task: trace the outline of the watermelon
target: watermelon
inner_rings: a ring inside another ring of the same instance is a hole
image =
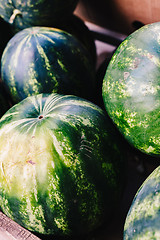
[[[0,0],[0,17],[2,17],[6,22],[10,23],[14,31],[18,31],[28,27],[37,26],[50,26],[55,23],[59,22],[67,18],[73,12],[77,5],[78,1],[79,0],[41,0],[37,1],[31,0],[14,0],[10,1],[6,0]]]
[[[160,239],[160,166],[159,166],[154,169],[154,170],[147,178],[140,187],[137,192],[133,200],[127,215],[126,218],[124,226],[124,240],[143,240]]]
[[[125,170],[125,156],[123,152],[120,139],[105,112],[99,107],[91,102],[76,96],[68,95],[54,94],[40,94],[28,97],[16,104],[5,113],[1,119],[0,124],[0,206],[3,212],[12,219],[24,227],[36,233],[45,234],[52,234],[58,236],[75,236],[88,233],[97,228],[105,220],[109,221],[117,205],[123,191]]]
[[[160,45],[160,22],[156,22],[156,23],[145,25],[131,34],[122,42],[113,55],[105,74],[103,81],[103,90],[102,88],[103,99],[106,110],[113,121],[120,131],[131,145],[145,154],[160,157],[160,119],[159,115],[160,111],[160,51],[159,53]]]
[[[95,84],[95,69],[90,55],[87,49],[72,35],[62,30],[48,27],[30,27],[32,28],[27,28],[19,32],[12,37],[8,43],[3,53],[1,61],[1,78],[5,85],[7,91],[11,96],[14,104],[17,103],[27,97],[35,94],[44,93],[50,93],[54,92],[62,94],[70,94],[82,97],[91,100],[94,98]]]
[[[74,14],[72,14],[66,18],[65,21],[60,21],[54,24],[53,25],[52,27],[60,29],[67,32],[71,34],[79,40],[87,49],[90,53],[93,60],[93,63],[96,64],[96,48],[95,41],[94,37],[92,33],[83,20],[79,17]],[[13,28],[12,31],[14,31]],[[15,31],[14,34],[16,33]]]

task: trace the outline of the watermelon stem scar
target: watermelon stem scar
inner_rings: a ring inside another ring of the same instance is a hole
[[[17,15],[22,15],[21,11],[17,9],[15,9],[14,8],[13,13],[10,18],[9,21],[10,24],[14,24],[13,23]]]
[[[42,119],[43,117],[43,115],[41,115],[37,118]]]

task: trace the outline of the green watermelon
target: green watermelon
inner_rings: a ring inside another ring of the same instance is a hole
[[[84,234],[88,233],[98,227],[104,220],[109,221],[117,205],[123,189],[125,170],[125,160],[122,149],[120,146],[121,141],[109,119],[104,111],[96,105],[84,99],[69,95],[54,94],[40,94],[28,97],[8,110],[1,119],[0,125],[0,206],[3,212],[12,219],[24,227],[36,233],[69,236]]]
[[[64,31],[58,29],[46,27],[35,27],[31,28],[27,28],[14,35],[8,43],[3,53],[1,61],[1,78],[5,85],[7,90],[13,99],[13,103],[17,103],[30,95],[41,93],[50,93],[54,92],[62,94],[72,94],[91,100],[94,98],[95,84],[95,69],[90,55],[87,49],[72,35]]]
[[[78,1],[79,0],[36,0],[38,1],[32,0],[11,0],[13,1],[5,0],[0,0],[0,17],[2,17],[6,22],[10,23],[13,28],[14,31],[18,31],[28,27],[37,26],[50,26],[55,23],[62,21],[68,17],[74,10],[77,5]]]
[[[132,33],[122,42],[113,55],[105,74],[103,82],[103,89],[102,89],[104,104],[109,115],[118,128],[125,137],[129,143],[139,150],[146,154],[147,154],[159,157],[160,153],[160,22],[146,25]]]
[[[153,239],[156,240],[160,239],[160,167],[158,166],[147,178],[141,186],[137,192],[134,198],[126,218],[124,228],[124,240],[149,240]]]
[[[53,25],[52,27],[60,29],[67,32],[71,34],[79,40],[87,49],[90,53],[93,60],[93,63],[96,64],[96,48],[95,41],[94,37],[92,33],[83,20],[79,17],[74,14],[72,14],[66,18],[65,21],[60,21],[54,24]]]

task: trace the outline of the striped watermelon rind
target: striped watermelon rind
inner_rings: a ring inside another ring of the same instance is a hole
[[[160,103],[159,99],[160,95],[160,59],[159,50],[160,28],[160,24],[158,21],[157,23],[149,24],[135,31],[124,40],[117,49],[112,58],[106,71],[103,82],[103,99],[106,110],[114,122],[130,144],[144,153],[158,157],[160,154],[160,137],[159,133],[160,119],[159,117]]]
[[[105,220],[109,219],[115,210],[123,188],[124,180],[124,160],[115,129],[112,126],[104,111],[94,104],[83,99],[73,96],[54,94],[39,94],[25,99],[8,110],[5,115],[1,118],[0,127],[0,206],[3,212],[12,219],[31,231],[43,234],[65,235],[79,235],[87,233],[97,228]]]
[[[95,69],[90,55],[87,49],[72,35],[62,30],[53,28],[43,27],[35,27],[31,28],[27,28],[17,33],[8,43],[3,53],[1,61],[1,76],[7,90],[10,94],[15,104],[27,97],[35,94],[44,93],[50,93],[54,92],[62,94],[70,94],[85,98],[90,100],[94,100],[95,82]]]
[[[29,0],[31,1],[23,0],[18,0],[12,1],[4,0],[0,0],[0,15],[4,20],[12,25],[14,31],[19,31],[25,28],[31,27],[34,26],[52,26],[52,25],[61,21],[65,21],[73,12],[77,5],[78,1],[79,0],[68,0],[70,1],[62,0],[43,0],[39,1]]]
[[[96,46],[94,37],[91,31],[82,19],[73,13],[64,20],[66,21],[60,21],[56,23],[51,26],[52,27],[60,29],[71,34],[79,40],[87,49],[91,55],[94,65],[96,65]],[[13,32],[16,33],[16,31],[14,32],[14,29],[12,29]]]
[[[160,239],[160,179],[160,167],[157,167],[147,178],[141,186],[137,192],[134,198],[130,208],[127,215],[124,227],[124,240],[131,240],[129,239],[135,240],[139,239],[143,240]]]

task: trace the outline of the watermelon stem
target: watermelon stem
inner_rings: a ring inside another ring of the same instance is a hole
[[[13,23],[17,15],[22,15],[22,12],[20,10],[16,9],[15,10],[14,8],[13,13],[10,18],[9,21],[10,24],[14,24]]]

